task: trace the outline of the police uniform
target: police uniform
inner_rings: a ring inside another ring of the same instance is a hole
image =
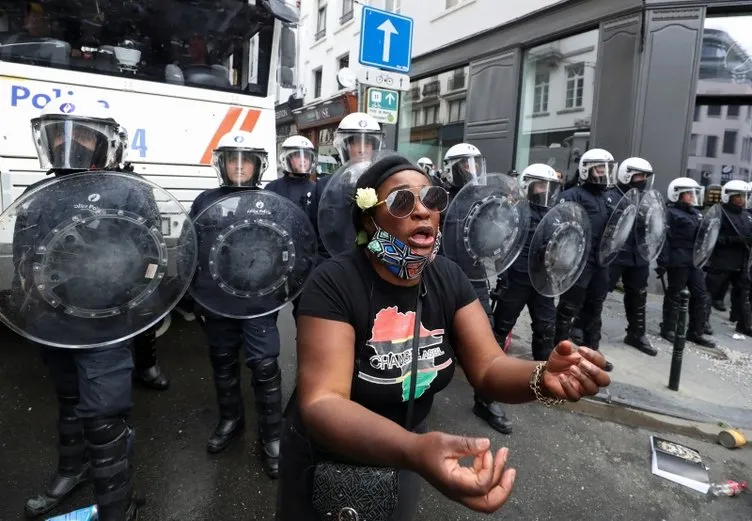
[[[709,298],[702,270],[694,266],[694,251],[695,239],[703,217],[698,208],[680,201],[668,205],[668,229],[666,242],[657,260],[659,275],[667,274],[667,287],[663,302],[663,319],[661,325],[661,336],[669,342],[674,341],[679,309],[679,293],[686,287],[690,291],[689,314],[689,326],[686,336],[688,340],[707,347],[715,347],[715,343],[704,335],[706,316],[706,308]]]
[[[752,215],[745,209],[730,203],[722,203],[723,216],[718,238],[716,245],[711,256],[705,279],[707,290],[710,295],[717,295],[730,282],[732,286],[731,299],[731,305],[733,318],[736,323],[736,331],[746,335],[752,335],[752,312],[749,299],[750,289],[750,275],[746,269],[749,252],[747,244],[752,236]]]

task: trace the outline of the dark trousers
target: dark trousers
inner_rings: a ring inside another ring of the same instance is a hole
[[[625,294],[636,294],[647,288],[650,269],[649,266],[623,266],[613,264],[609,266],[609,292],[614,290],[619,279],[621,279],[624,287]]]
[[[716,295],[724,295],[730,284],[732,288],[731,297],[731,313],[732,319],[743,327],[748,328],[752,327],[752,318],[750,308],[750,279],[748,274],[743,270],[724,270],[708,269],[705,279],[707,290],[711,298],[720,300]]]
[[[569,339],[574,319],[579,316],[579,321],[582,325],[584,344],[594,349],[598,349],[601,337],[602,322],[601,313],[609,288],[609,268],[597,266],[589,261],[575,285],[561,296],[557,308],[555,344]]]
[[[678,312],[679,294],[685,287],[690,291],[689,314],[689,331],[699,335],[703,335],[705,327],[707,307],[709,303],[709,296],[702,270],[695,267],[680,267],[678,268],[668,268],[666,273],[667,277],[667,287],[663,304],[664,322],[667,322],[669,327],[673,324],[674,328],[676,320],[673,316]],[[668,326],[664,325],[664,329]]]
[[[523,309],[527,305],[532,321],[531,326],[533,334],[533,339],[532,343],[533,355],[536,360],[547,360],[549,355],[548,348],[553,349],[553,343],[555,328],[556,310],[554,299],[539,294],[531,285],[528,274],[509,269],[505,286],[499,291],[498,298],[494,314],[494,328],[498,337],[503,338],[512,330]]]
[[[242,347],[246,365],[250,366],[254,362],[268,358],[278,358],[280,351],[280,336],[277,324],[278,313],[252,319],[242,320],[219,317],[210,314],[202,313],[202,327],[206,335],[211,350],[236,350]]]

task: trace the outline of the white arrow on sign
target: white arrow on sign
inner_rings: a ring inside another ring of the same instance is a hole
[[[395,99],[395,95],[394,94],[390,92],[385,97],[388,103],[394,103]]]
[[[384,42],[382,54],[382,61],[389,63],[391,40],[392,34],[399,34],[390,19],[388,19],[378,26],[377,30],[384,32]]]

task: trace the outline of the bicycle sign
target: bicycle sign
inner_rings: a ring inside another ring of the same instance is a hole
[[[372,67],[361,67],[358,72],[358,80],[360,84],[368,86],[379,87],[404,91],[408,91],[410,87],[410,77],[404,74],[380,70]]]

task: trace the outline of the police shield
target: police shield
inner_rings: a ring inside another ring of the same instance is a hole
[[[614,208],[607,224],[602,234],[598,252],[598,264],[603,267],[610,265],[616,258],[628,239],[637,215],[637,205],[639,201],[639,189],[633,188],[625,193],[618,202]]]
[[[715,204],[705,213],[696,234],[695,239],[693,253],[693,262],[696,268],[701,268],[709,261],[718,238],[722,222],[722,209],[719,204]]]
[[[182,205],[170,194],[156,185],[136,175],[116,172],[86,172],[50,179],[29,190],[14,202],[0,217],[0,318],[10,329],[35,342],[60,348],[88,348],[112,345],[129,339],[153,326],[169,313],[185,293],[195,270],[197,254],[197,243],[194,229]]]
[[[322,243],[330,255],[335,255],[353,248],[356,243],[356,233],[352,219],[352,210],[355,196],[356,184],[360,177],[371,164],[371,162],[347,163],[339,168],[332,176],[322,194],[319,202],[318,215],[318,227]]]
[[[444,216],[442,232],[442,243],[444,247],[444,254],[459,265],[472,281],[483,281],[502,273],[511,265],[520,253],[526,238],[529,222],[529,205],[522,196],[514,179],[504,174],[488,174],[463,187],[453,199]]]
[[[586,264],[590,248],[591,226],[587,213],[581,205],[573,202],[563,202],[550,209],[538,225],[531,241],[528,259],[528,271],[531,283],[536,291],[545,297],[557,297],[571,288],[579,278]]]
[[[275,193],[261,190],[239,190],[221,198],[205,208],[193,219],[198,241],[198,265],[196,275],[190,287],[190,293],[198,305],[210,313],[228,318],[243,319],[257,318],[277,311],[300,295],[304,283],[316,263],[317,245],[314,229],[307,215],[293,202]]]
[[[667,236],[667,208],[661,194],[655,190],[648,190],[641,197],[634,224],[636,244],[641,257],[648,262],[655,260],[661,252]]]

